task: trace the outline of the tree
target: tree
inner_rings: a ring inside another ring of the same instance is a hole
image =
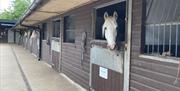
[[[24,13],[27,9],[31,3],[31,0],[14,0],[12,3],[11,7],[10,7],[6,10],[3,11],[0,15],[0,19],[6,19],[10,20],[15,19],[13,20],[18,19],[19,19]]]

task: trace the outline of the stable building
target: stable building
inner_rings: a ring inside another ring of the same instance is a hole
[[[15,41],[15,32],[14,31],[10,31],[11,28],[15,25],[16,21],[14,20],[10,20],[0,19],[0,43],[14,43]]]
[[[58,72],[65,74],[71,79],[86,89],[92,91],[180,91],[180,83],[174,83],[175,80],[178,81],[178,69],[178,65],[180,62],[180,13],[178,10],[180,9],[179,0],[35,0],[21,19],[17,22],[15,28],[21,29],[22,28],[26,28],[22,31],[21,44],[38,57],[40,61],[44,61],[50,65]],[[107,38],[107,32],[103,32],[104,30],[108,31],[109,27],[116,30],[117,36],[114,40],[116,44],[115,48],[111,49],[107,48],[108,43]],[[109,24],[105,24],[106,20],[109,17],[116,19]],[[116,25],[114,29],[112,25]]]

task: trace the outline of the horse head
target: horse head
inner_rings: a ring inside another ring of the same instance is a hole
[[[38,35],[36,31],[34,30],[32,33],[31,38],[36,38]]]
[[[28,36],[27,32],[24,32],[24,37],[27,37]]]
[[[117,12],[114,12],[113,16],[109,16],[107,12],[105,12],[104,15],[104,20],[105,20],[103,25],[102,28],[102,36],[104,37],[105,36],[106,41],[107,39],[107,47],[111,49],[114,49],[116,45],[117,30],[117,25],[118,27],[117,20],[118,16]]]

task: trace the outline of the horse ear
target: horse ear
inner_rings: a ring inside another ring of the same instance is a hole
[[[115,11],[113,15],[113,16],[117,21],[118,15],[116,11]]]
[[[105,12],[104,15],[104,19],[107,19],[108,15],[109,16],[107,12]]]

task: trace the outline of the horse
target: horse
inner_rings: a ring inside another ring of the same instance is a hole
[[[26,32],[24,32],[24,47],[26,48],[27,47],[28,37],[28,33]]]
[[[31,33],[29,40],[31,48],[32,47],[33,39],[35,39],[37,35],[35,30],[34,32],[33,30],[32,35]]]
[[[104,15],[104,23],[102,27],[102,37],[106,36],[105,37],[105,38],[107,41],[107,48],[112,50],[115,49],[116,44],[117,30],[118,25],[117,22],[118,15],[116,11],[115,13],[114,11],[113,16],[109,16],[107,12],[105,12]]]
[[[32,33],[30,38],[36,38],[38,36],[36,31],[34,30]]]
[[[36,52],[35,49],[36,51],[39,47],[39,42],[38,37],[39,39],[39,35],[38,31],[34,30],[33,30],[29,40],[31,49],[31,51],[32,53],[34,49],[34,52]],[[37,48],[37,49],[36,50],[36,48]]]

